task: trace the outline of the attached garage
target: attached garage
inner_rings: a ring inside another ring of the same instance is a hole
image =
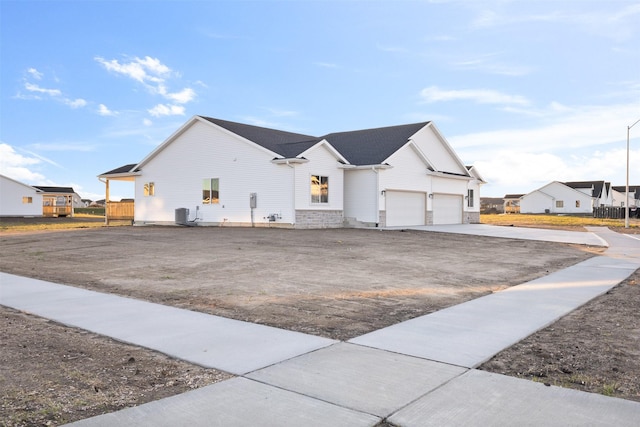
[[[434,194],[432,199],[433,213],[433,225],[456,224],[461,224],[463,215],[463,198],[461,195],[441,194]]]
[[[386,226],[405,226],[426,225],[426,193],[422,192],[396,191],[388,191],[385,192],[386,196]]]

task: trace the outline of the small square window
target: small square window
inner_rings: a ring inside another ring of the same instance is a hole
[[[154,196],[155,194],[155,186],[153,182],[149,182],[144,184],[144,196]]]
[[[29,204],[33,203],[33,201],[32,197],[28,196],[24,196],[23,198],[22,196],[22,203],[25,204]]]
[[[563,208],[564,206],[564,204],[562,200],[557,200],[555,203],[556,208]]]

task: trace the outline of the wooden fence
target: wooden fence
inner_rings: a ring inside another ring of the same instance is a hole
[[[48,217],[71,216],[72,216],[73,212],[73,208],[70,206],[43,206],[43,216]]]
[[[620,207],[605,206],[601,207],[593,207],[593,218],[625,219],[625,207]],[[629,210],[629,218],[640,218],[640,208],[630,207]]]
[[[129,221],[133,222],[134,218],[134,201],[120,202],[113,202],[109,201],[106,206],[106,220],[107,226],[110,221]]]

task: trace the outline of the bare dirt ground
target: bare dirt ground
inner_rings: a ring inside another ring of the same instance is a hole
[[[602,296],[569,314],[555,323],[500,353],[479,368],[484,370],[550,384],[632,400],[640,401],[640,269],[625,281]]]
[[[238,319],[344,340],[530,280],[581,261],[602,250],[561,244],[436,233],[366,230],[296,230],[152,227],[116,227],[49,233],[0,233],[0,271],[127,296]],[[0,347],[0,393],[14,399],[1,401],[0,420],[24,419],[6,425],[60,424],[60,413],[66,422],[146,401],[123,398],[127,395],[148,395],[150,400],[164,396],[154,390],[181,392],[185,387],[200,386],[222,378],[219,372],[190,366],[178,368],[178,362],[156,354],[3,308]],[[585,329],[584,322],[574,323],[569,330],[583,330],[588,335],[610,319],[610,310],[594,310],[590,315],[599,321]],[[614,343],[630,341],[638,347],[638,329],[614,328],[611,339]],[[591,358],[607,353],[596,339],[582,351]],[[639,286],[626,285],[635,290],[624,298],[640,307]],[[518,353],[521,358],[504,364],[512,367],[519,360],[529,366],[535,358]],[[630,399],[622,380],[612,380],[619,385],[615,394]],[[536,342],[552,354],[559,342]],[[22,418],[21,408],[45,414],[32,418]],[[639,373],[639,366],[617,365],[620,371]],[[68,377],[84,377],[83,382],[71,389]],[[129,392],[122,386],[136,382],[142,388]],[[560,340],[576,344],[573,334],[565,333]],[[70,398],[79,390],[89,391],[87,397]],[[59,363],[41,361],[44,353]],[[52,390],[72,390],[61,397]],[[602,368],[603,377],[614,370]],[[26,371],[32,382],[21,379]]]

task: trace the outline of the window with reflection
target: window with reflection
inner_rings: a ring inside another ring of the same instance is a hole
[[[328,185],[329,179],[327,176],[313,175],[311,177],[311,203],[328,203]]]
[[[219,178],[208,178],[203,180],[202,189],[202,204],[219,204]]]

